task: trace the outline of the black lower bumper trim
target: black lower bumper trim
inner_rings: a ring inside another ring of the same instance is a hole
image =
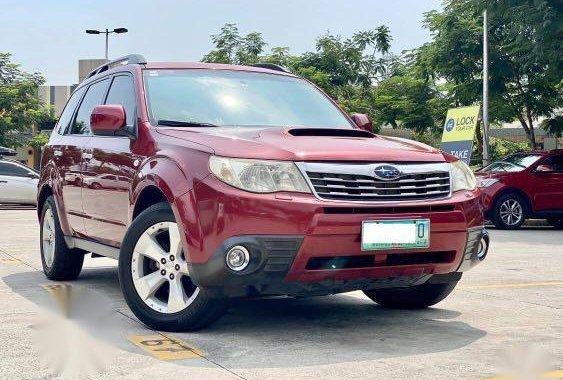
[[[260,289],[264,287],[282,283],[292,264],[303,240],[303,236],[289,236],[246,235],[228,238],[214,253],[208,262],[204,264],[192,264],[190,273],[195,284],[213,291],[220,296],[242,296],[249,295],[249,287]],[[242,245],[249,251],[250,261],[248,267],[236,273],[228,268],[225,261],[225,255],[228,250],[235,245]]]

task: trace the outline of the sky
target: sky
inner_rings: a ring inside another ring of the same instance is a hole
[[[109,56],[113,58],[132,53],[142,54],[150,61],[197,61],[213,48],[210,36],[217,33],[225,23],[236,23],[241,33],[261,32],[268,45],[265,50],[277,46],[288,46],[294,55],[314,49],[315,39],[328,31],[346,38],[358,31],[372,30],[383,23],[390,28],[393,39],[391,50],[395,53],[414,48],[429,40],[430,35],[422,26],[423,12],[440,8],[440,0],[217,0],[209,1],[165,0],[1,0],[0,25],[0,52],[10,52],[14,62],[21,64],[23,69],[30,72],[42,72],[49,85],[69,85],[78,82],[78,59],[104,58],[104,35],[85,35],[85,29],[99,29],[124,27],[130,30],[127,34],[110,35]]]

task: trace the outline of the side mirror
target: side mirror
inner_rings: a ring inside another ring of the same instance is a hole
[[[554,172],[554,169],[552,165],[545,164],[541,164],[537,166],[535,170],[538,173],[550,173]]]
[[[351,117],[354,122],[360,129],[373,133],[373,127],[372,123],[370,119],[367,115],[363,114],[356,113],[351,115]]]
[[[40,177],[36,174],[37,173],[32,172],[28,172],[26,176],[29,178],[35,179]]]
[[[122,105],[111,104],[107,105],[99,105],[95,107],[91,114],[90,121],[90,127],[94,135],[109,135],[111,136],[116,134],[116,132],[124,128],[126,123],[126,116],[124,108]]]

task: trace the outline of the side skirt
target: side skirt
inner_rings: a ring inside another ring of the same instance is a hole
[[[77,248],[89,252],[91,252],[93,257],[98,256],[102,256],[110,258],[117,260],[119,257],[119,248],[118,248],[89,240],[70,236],[65,236],[65,242],[69,248]]]

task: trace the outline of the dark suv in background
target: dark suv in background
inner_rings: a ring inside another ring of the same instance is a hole
[[[74,91],[49,141],[42,157],[38,202],[43,267],[48,279],[67,280],[78,277],[87,252],[119,259],[119,279],[125,299],[137,317],[152,328],[171,330],[201,328],[219,317],[233,297],[281,295],[323,295],[359,290],[384,307],[425,308],[442,300],[453,290],[463,273],[485,257],[488,245],[480,198],[473,173],[462,161],[418,142],[375,135],[366,115],[346,115],[333,101],[312,84],[274,65],[240,66],[194,63],[147,63],[142,56],[132,55],[100,66]]]

